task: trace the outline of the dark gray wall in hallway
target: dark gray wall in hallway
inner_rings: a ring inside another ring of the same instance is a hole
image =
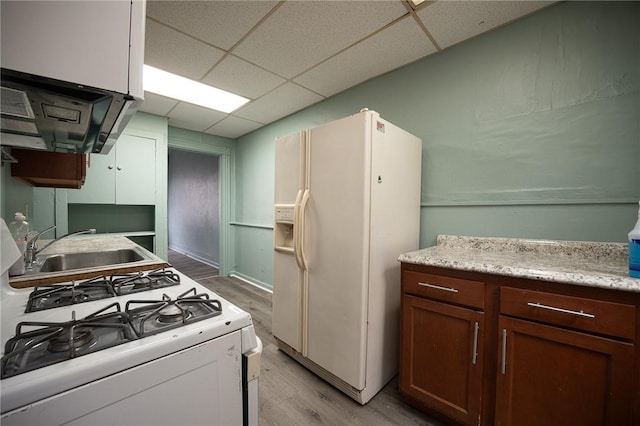
[[[219,204],[219,169],[217,156],[203,154],[173,149],[169,149],[168,169],[168,221],[169,247],[215,265],[219,265],[219,233],[220,227]]]

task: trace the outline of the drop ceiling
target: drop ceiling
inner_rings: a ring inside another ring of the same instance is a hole
[[[147,0],[145,63],[149,65],[252,99],[246,105],[229,114],[215,111],[146,92],[141,111],[168,117],[168,125],[236,139],[241,136],[372,78],[388,72],[549,6],[556,1],[439,1],[425,2],[417,6],[406,0],[292,1],[161,1]]]

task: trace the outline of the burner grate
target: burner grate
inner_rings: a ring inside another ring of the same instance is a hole
[[[159,269],[146,274],[140,273],[113,275],[111,277],[111,284],[115,292],[118,296],[136,293],[153,289],[157,289],[180,284],[180,276],[171,270]]]
[[[44,322],[21,322],[16,327],[16,335],[7,341],[5,348],[5,354],[0,360],[0,378],[4,379],[10,377],[80,356],[106,349],[137,338],[126,313],[122,311],[119,303],[112,303],[82,319],[76,320],[74,310],[70,321],[60,323]]]
[[[196,289],[193,288],[178,296],[174,301],[164,293],[162,300],[130,300],[125,306],[125,311],[130,317],[132,326],[139,337],[147,336],[184,325],[220,315],[222,311],[221,301],[210,299],[208,294],[197,294]]]
[[[25,312],[28,313],[86,302],[141,292],[180,284],[180,276],[172,270],[163,268],[145,273],[141,272],[129,274],[119,274],[98,277],[79,283],[36,287],[29,296]]]
[[[29,296],[25,313],[33,312],[65,306],[107,298],[114,297],[115,293],[113,289],[110,285],[106,277],[99,277],[77,284],[74,282],[71,284],[44,286],[36,287]]]

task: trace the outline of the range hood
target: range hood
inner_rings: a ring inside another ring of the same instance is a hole
[[[142,74],[144,55],[144,29],[146,6],[144,1],[6,1],[0,2],[1,12],[1,123],[0,144],[47,151],[107,154],[110,150],[143,100]]]

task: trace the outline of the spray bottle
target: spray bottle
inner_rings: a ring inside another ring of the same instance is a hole
[[[628,236],[629,246],[629,276],[636,278],[640,278],[640,201],[639,203],[638,220],[635,225],[633,229],[629,232]]]
[[[24,253],[25,253],[28,234],[29,231],[25,216],[20,212],[15,212],[14,221],[9,224],[9,229],[18,248],[22,255],[9,269],[9,275],[14,276],[23,275],[25,271]]]

